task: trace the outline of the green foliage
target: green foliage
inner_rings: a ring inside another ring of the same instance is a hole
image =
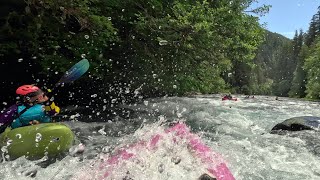
[[[137,14],[136,25],[134,28],[134,33],[135,39],[139,39],[142,42],[133,41],[136,55],[134,59],[138,60],[139,64],[143,64],[144,73],[146,78],[142,81],[148,81],[147,85],[154,86],[163,89],[162,87],[172,87],[172,80],[181,86],[180,90],[186,91],[209,92],[217,92],[221,90],[223,80],[220,78],[220,73],[226,74],[233,67],[236,62],[250,62],[254,56],[254,52],[262,38],[262,30],[258,23],[256,18],[243,13],[244,6],[239,2],[232,4],[226,1],[221,1],[218,5],[213,2],[206,1],[188,2],[172,1],[156,6],[163,11],[155,11],[153,5],[147,3],[138,5],[143,11]],[[153,82],[153,73],[160,79],[158,82]],[[216,78],[210,79],[210,74],[214,74]],[[203,73],[206,72],[209,77],[204,78]],[[172,78],[165,78],[169,75]],[[202,64],[207,64],[207,66],[202,66]],[[210,82],[213,86],[209,86]],[[138,70],[137,73],[141,74]]]
[[[319,92],[320,84],[320,77],[319,79],[320,71],[320,43],[319,39],[318,39],[315,44],[314,47],[311,48],[311,52],[310,56],[307,57],[304,66],[304,68],[307,69],[307,77],[308,81],[306,87],[307,96],[305,97],[312,99],[319,99],[320,97],[320,90]]]
[[[5,25],[1,27],[1,32],[6,34],[7,38],[3,45],[8,48],[3,50],[2,56],[5,57],[9,52],[13,52],[9,48],[12,47],[21,51],[16,51],[16,56],[22,53],[37,57],[35,61],[43,66],[43,70],[51,69],[51,70],[63,72],[72,64],[80,59],[82,54],[86,54],[89,59],[96,60],[99,55],[104,52],[104,48],[108,47],[111,42],[116,41],[117,37],[113,34],[117,31],[112,26],[111,21],[104,16],[93,14],[85,7],[96,1],[82,1],[45,1],[41,4],[34,1],[26,1],[25,8],[26,12],[12,12],[7,16]]]
[[[273,91],[274,95],[279,96],[288,96],[287,92],[288,93],[289,92],[291,83],[290,82],[289,80],[282,80],[273,84]]]
[[[296,69],[294,73],[294,78],[292,82],[292,86],[289,93],[289,97],[301,98],[306,96],[306,91],[305,93],[306,88],[306,84],[307,80],[306,74],[307,74],[304,68],[303,67],[306,58],[308,57],[309,51],[307,47],[308,46],[303,46],[298,56],[298,61]]]
[[[227,0],[215,1],[209,1],[147,0],[108,1],[100,0],[49,0],[39,1],[27,0],[14,5],[14,10],[2,15],[1,19],[4,23],[0,28],[0,37],[5,37],[1,44],[0,57],[5,58],[12,57],[17,59],[21,57],[29,59],[42,66],[43,71],[39,73],[48,73],[63,72],[82,57],[89,59],[91,64],[91,74],[100,78],[103,86],[125,88],[133,91],[138,88],[141,92],[151,95],[163,94],[180,95],[190,92],[213,93],[225,91],[229,88],[239,91],[245,91],[251,88],[250,81],[251,70],[254,66],[252,60],[259,45],[263,39],[263,30],[258,22],[258,18],[244,12],[253,1],[249,0],[239,0],[231,2]],[[268,5],[251,11],[259,14],[268,11]],[[231,78],[227,75],[231,73]]]
[[[318,78],[320,74],[319,67],[319,51],[320,49],[319,40],[320,30],[319,32],[320,22],[320,9],[318,6],[318,11],[311,19],[308,31],[304,34],[300,33],[299,38],[295,38],[298,42],[302,39],[304,46],[301,47],[298,55],[296,51],[294,54],[298,58],[297,66],[295,71],[294,78],[292,83],[293,85],[289,94],[292,97],[305,97],[309,99],[320,99],[319,92],[319,86],[320,82],[319,82]]]

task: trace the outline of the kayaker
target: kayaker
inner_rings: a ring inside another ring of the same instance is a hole
[[[16,92],[20,97],[20,101],[6,110],[0,117],[0,122],[2,126],[0,129],[0,134],[5,128],[3,127],[11,126],[12,129],[20,127],[34,124],[51,122],[51,117],[59,113],[61,109],[53,102],[49,105],[44,105],[49,99],[44,91],[34,85],[24,85],[17,88]]]

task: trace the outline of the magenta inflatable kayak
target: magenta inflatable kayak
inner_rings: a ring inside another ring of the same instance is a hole
[[[172,176],[176,178],[164,178],[157,174],[163,173],[163,171],[175,169],[175,171],[180,171],[181,168],[175,166],[186,164],[188,169],[186,172],[195,171],[192,175],[197,179],[203,174],[207,175],[218,180],[233,180],[235,179],[221,156],[217,153],[213,151],[206,145],[202,142],[200,137],[191,133],[189,128],[183,123],[178,123],[173,126],[161,132],[151,136],[150,140],[142,141],[121,148],[113,155],[107,157],[95,167],[89,171],[82,170],[82,172],[72,179],[82,178],[80,179],[142,179],[149,178],[152,174],[153,179],[175,179],[180,175]],[[159,159],[166,163],[157,165]],[[181,156],[171,155],[175,152]],[[171,160],[166,160],[167,156],[170,156]],[[148,172],[148,175],[143,176],[141,175]],[[163,153],[164,149],[170,149]],[[178,172],[171,172],[171,174],[176,173]],[[124,171],[121,175],[120,171]],[[136,172],[141,170],[141,173]],[[195,167],[190,168],[191,165]],[[165,175],[168,176],[169,172]],[[192,154],[189,157],[188,154]],[[181,177],[184,177],[182,173]],[[155,169],[154,167],[157,164]]]
[[[230,99],[226,97],[224,97],[223,96],[222,101],[228,100],[233,101],[237,101],[237,98],[232,98]]]

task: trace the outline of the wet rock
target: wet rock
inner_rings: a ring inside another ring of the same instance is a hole
[[[320,126],[320,117],[312,116],[299,116],[301,117],[296,117],[290,118],[282,122],[275,125],[272,129],[270,133],[273,134],[280,134],[278,135],[286,134],[286,132],[291,131],[313,130],[317,130]]]
[[[206,174],[202,174],[199,178],[198,180],[216,180],[216,178],[212,177],[205,173]]]

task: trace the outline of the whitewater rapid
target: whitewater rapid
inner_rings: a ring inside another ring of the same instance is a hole
[[[265,96],[257,96],[253,99],[246,99],[242,96],[237,96],[238,101],[221,101],[221,95],[207,95],[205,96],[181,97],[167,97],[145,100],[141,103],[129,105],[122,105],[123,109],[130,110],[130,114],[126,116],[119,115],[114,118],[105,117],[105,122],[98,122],[90,116],[85,116],[86,122],[77,121],[77,117],[67,123],[76,135],[78,144],[82,143],[86,146],[83,154],[68,154],[48,163],[45,158],[37,161],[30,161],[22,157],[13,161],[7,161],[0,163],[0,179],[18,180],[23,179],[80,179],[80,174],[89,174],[104,159],[110,156],[120,147],[150,138],[153,134],[161,132],[172,122],[182,121],[186,123],[194,133],[201,137],[202,141],[214,151],[221,155],[236,179],[241,180],[276,180],[283,179],[298,180],[302,179],[315,180],[320,179],[320,131],[307,131],[293,132],[286,135],[269,134],[273,126],[289,118],[299,116],[320,116],[319,103],[286,98],[280,98],[281,101],[276,101],[275,97]],[[135,178],[140,180],[147,179],[195,179],[203,173],[203,169],[183,147],[176,147],[168,140],[155,154],[151,154],[147,151],[138,152],[147,157],[137,166],[129,166],[121,170],[124,174],[127,170],[142,171],[135,174]],[[173,153],[182,158],[182,165],[176,166],[163,158]],[[159,173],[159,166],[163,167],[163,173]]]

